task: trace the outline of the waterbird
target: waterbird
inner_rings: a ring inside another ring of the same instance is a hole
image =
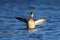
[[[34,29],[35,29],[35,26],[43,23],[47,22],[47,19],[46,18],[40,19],[35,21],[33,18],[34,14],[33,12],[30,13],[30,17],[28,21],[26,18],[23,18],[17,17],[15,18],[21,21],[22,21],[27,24],[27,29],[31,29],[29,30]]]

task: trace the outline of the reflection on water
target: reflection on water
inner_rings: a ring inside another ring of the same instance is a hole
[[[16,30],[0,30],[0,36],[2,40],[4,39],[7,40],[7,38],[10,39],[14,39],[12,38],[17,39],[26,39],[26,40],[30,39],[35,40],[33,39],[38,40],[40,39],[43,40],[43,39],[46,40],[43,38],[48,37],[48,39],[56,39],[55,38],[55,32],[56,34],[55,30],[49,30],[45,31],[37,29],[27,30],[18,30],[14,29]],[[45,30],[45,29],[44,28],[44,30]],[[53,37],[54,38],[52,38],[52,37]]]
[[[14,38],[14,39],[25,39],[28,40],[28,39],[37,40],[41,39],[41,40],[46,40],[44,38],[48,36],[48,37],[52,37],[47,39],[55,39],[55,33],[57,32],[55,30],[49,30],[44,28],[38,28],[38,29],[30,29],[29,31],[28,29],[15,29],[15,30],[13,29],[11,30],[9,29],[9,30],[0,30],[0,36],[2,40],[4,39],[7,40],[7,37],[8,39],[13,39]],[[52,38],[53,37],[53,38]]]

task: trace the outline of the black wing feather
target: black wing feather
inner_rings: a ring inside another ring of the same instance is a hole
[[[15,18],[26,23],[28,22],[28,20],[24,18],[17,17]]]

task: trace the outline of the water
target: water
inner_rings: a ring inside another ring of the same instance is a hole
[[[0,40],[60,40],[60,0],[27,0],[29,1],[25,0],[27,1],[23,0],[0,0]],[[25,23],[20,21],[16,19],[16,17],[20,17],[24,18],[29,19],[30,15],[29,17],[31,11],[35,12],[34,13],[34,18],[35,20],[45,18],[49,19],[47,20],[49,21],[45,23],[40,25],[36,26],[36,29],[32,30],[24,30],[27,26]]]

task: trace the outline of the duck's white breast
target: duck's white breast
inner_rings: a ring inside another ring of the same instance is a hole
[[[35,23],[33,19],[30,19],[28,22],[28,28],[35,28]]]

